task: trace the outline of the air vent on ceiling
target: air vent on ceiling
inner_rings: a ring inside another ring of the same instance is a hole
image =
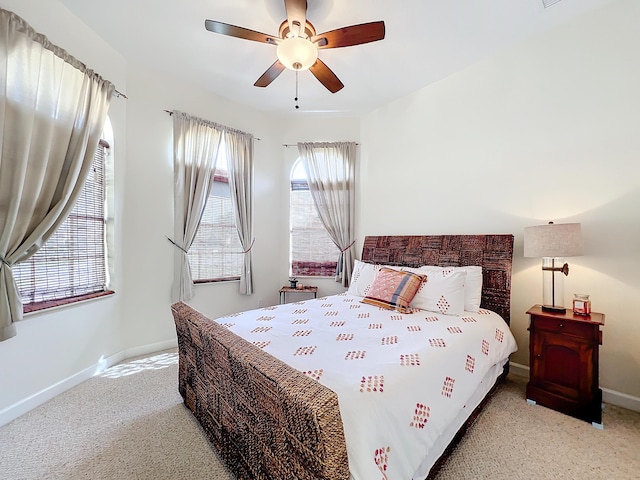
[[[553,5],[560,2],[562,0],[542,0],[542,1],[544,8],[548,8]]]

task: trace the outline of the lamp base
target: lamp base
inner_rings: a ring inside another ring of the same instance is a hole
[[[566,308],[562,307],[554,306],[544,305],[541,307],[542,311],[550,313],[565,314],[566,312]]]

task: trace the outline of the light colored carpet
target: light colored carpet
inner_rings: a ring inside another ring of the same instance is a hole
[[[192,415],[183,405],[177,390],[177,354],[172,351],[124,362],[64,393],[0,429],[0,478],[7,480],[76,479],[144,480],[183,479],[233,480],[232,476],[221,463]],[[539,406],[527,405],[523,395],[526,379],[511,376],[499,390],[440,472],[438,479],[565,479],[588,480],[640,478],[640,414],[609,405],[604,412],[604,430],[597,430],[589,424]]]

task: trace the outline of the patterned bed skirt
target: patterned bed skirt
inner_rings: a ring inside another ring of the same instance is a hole
[[[193,413],[211,442],[238,480],[252,479],[349,480],[349,472],[347,454],[337,395],[328,388],[313,380],[216,323],[184,303],[179,302],[171,306],[177,332],[179,349],[179,391],[186,405]]]

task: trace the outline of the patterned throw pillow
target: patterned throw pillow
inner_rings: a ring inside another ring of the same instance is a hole
[[[394,270],[389,268],[383,267],[378,272],[372,285],[367,295],[363,298],[362,303],[366,303],[390,310],[396,310],[402,313],[410,313],[409,304],[422,284],[426,279],[426,275],[421,275],[410,272]]]

